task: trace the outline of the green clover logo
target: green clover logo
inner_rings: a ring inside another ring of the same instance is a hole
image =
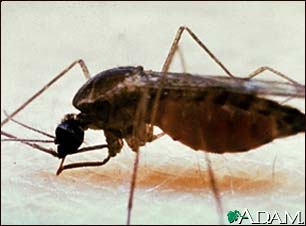
[[[234,210],[236,211],[230,211],[227,213],[228,221],[229,223],[233,223],[233,222],[238,220],[239,216],[240,217],[243,219],[248,219],[248,217],[242,216],[238,210]]]

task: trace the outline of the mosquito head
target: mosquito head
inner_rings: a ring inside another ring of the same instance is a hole
[[[76,117],[76,116],[72,114],[67,114],[62,121],[57,127],[55,131],[56,136],[55,140],[55,144],[59,145],[58,146],[57,150],[59,158],[63,158],[67,155],[77,152],[78,149],[81,145],[84,139],[84,131],[81,127],[79,121]]]

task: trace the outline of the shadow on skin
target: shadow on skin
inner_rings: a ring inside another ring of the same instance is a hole
[[[142,166],[138,168],[137,188],[160,190],[173,190],[179,192],[185,192],[196,193],[200,191],[207,191],[211,190],[211,187],[207,170],[199,170],[199,168],[189,168],[182,170],[177,168],[180,166],[164,166],[158,170],[153,170],[148,166],[144,167]],[[255,176],[248,172],[254,171],[254,167],[250,166],[244,172],[231,170],[236,175],[231,175],[227,172],[222,175],[218,172],[215,172],[215,177],[217,181],[217,185],[220,192],[233,192],[241,194],[262,194],[262,192],[272,192],[282,187],[288,182],[286,173],[283,171],[276,173],[274,179],[272,179],[272,175],[271,168],[265,167],[261,169],[256,169]],[[86,169],[80,169],[67,171],[60,175],[63,179],[71,180],[72,179],[77,181],[79,177],[81,181],[86,177],[86,183],[96,185],[107,186],[116,188],[119,186],[129,186],[132,169],[127,170],[120,167],[106,167],[104,168],[93,168],[89,171]],[[168,172],[179,172],[176,174],[166,172]]]

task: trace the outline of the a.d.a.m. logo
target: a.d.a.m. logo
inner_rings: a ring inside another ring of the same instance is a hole
[[[304,220],[304,216],[302,216],[302,212],[298,211],[293,214],[292,212],[286,211],[282,212],[276,211],[255,211],[251,213],[246,207],[244,211],[232,210],[227,212],[227,219],[230,224],[235,223],[240,224],[244,223],[245,224],[295,224],[305,224]]]
[[[227,213],[228,221],[229,223],[233,223],[233,222],[238,220],[240,217],[242,221],[243,218],[244,219],[248,219],[248,217],[244,216],[242,216],[238,210],[233,210],[235,211],[230,211]]]

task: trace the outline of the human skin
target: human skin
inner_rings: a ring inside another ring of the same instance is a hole
[[[106,69],[121,65],[142,65],[145,69],[160,70],[177,28],[183,24],[188,25],[233,72],[241,77],[262,65],[272,66],[304,84],[305,66],[305,27],[304,20],[305,12],[302,3],[279,4],[275,3],[256,4],[252,7],[242,3],[230,5],[226,3],[206,4],[195,3],[174,5],[170,3],[132,6],[127,4],[106,3],[50,5],[35,3],[2,3],[2,44],[1,109],[11,112],[55,75],[79,57],[84,59],[92,75]],[[17,143],[1,143],[1,207],[3,224],[80,224],[84,223],[99,224],[124,224],[126,220],[128,193],[135,154],[125,145],[121,153],[104,167],[73,170],[65,172],[59,176],[55,175],[59,160]],[[219,223],[219,217],[209,181],[204,152],[196,152],[166,136],[142,148],[132,215],[132,224],[192,224]],[[305,138],[304,133],[284,139],[280,139],[264,146],[242,154],[209,155],[224,209],[224,216],[229,210],[249,208],[253,210],[305,211],[305,176],[304,172],[305,156]],[[76,68],[22,112],[16,118],[33,126],[52,133],[65,113],[78,113],[71,103],[73,96],[85,80],[80,69]],[[189,38],[184,36],[182,48],[188,71],[203,74],[223,74]],[[38,136],[10,123],[1,128],[22,137],[36,138]],[[69,158],[68,162],[103,159],[105,150]],[[105,143],[103,131],[87,132],[86,145]],[[304,111],[304,100],[294,100],[287,103]],[[182,71],[177,58],[170,71]],[[260,78],[280,79],[267,73]],[[272,179],[273,161],[276,155],[275,173]]]

